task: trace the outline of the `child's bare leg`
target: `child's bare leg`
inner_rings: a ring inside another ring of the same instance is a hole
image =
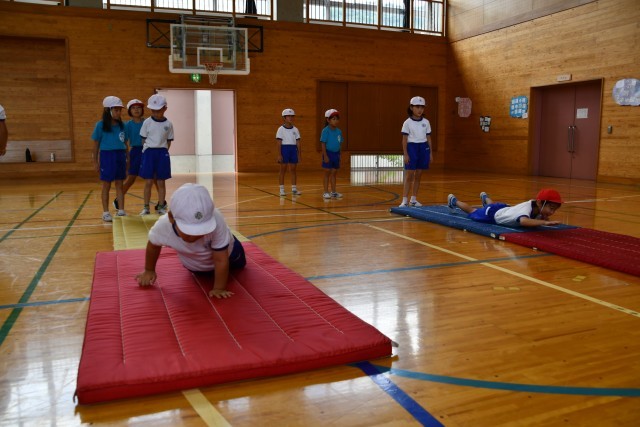
[[[421,180],[422,171],[423,170],[419,169],[415,171],[415,175],[413,181],[412,197],[416,197],[419,191]]]
[[[457,200],[455,205],[466,213],[468,213],[468,214],[473,212],[477,209],[464,202]]]
[[[328,193],[329,177],[332,171],[329,169],[325,169],[324,175],[323,178],[323,183],[324,193]]]
[[[136,180],[137,176],[135,175],[128,175],[126,180],[123,185],[123,194],[126,194]]]
[[[286,163],[282,163],[280,164],[279,177],[279,185],[284,185],[284,179],[286,171],[287,165]]]
[[[330,181],[332,192],[335,193],[336,191],[336,183],[337,169],[331,169]]]
[[[108,212],[109,210],[109,194],[111,186],[111,182],[107,181],[102,181],[102,188],[101,199],[103,210],[103,212]]]
[[[116,193],[116,197],[118,201],[118,204],[119,210],[124,210],[125,208],[123,185],[123,180],[116,180],[115,183]]]
[[[415,171],[413,170],[405,170],[403,193],[403,198],[407,198],[413,183],[415,175]]]
[[[166,189],[165,180],[157,180],[158,192],[158,203],[162,205],[166,203]]]
[[[297,169],[296,164],[292,163],[289,168],[290,169],[291,179],[291,184],[292,186],[296,186],[297,180]],[[281,182],[281,185],[283,185],[283,182]]]
[[[148,207],[150,202],[151,192],[154,180],[152,179],[147,179],[145,180],[144,193],[144,206]]]

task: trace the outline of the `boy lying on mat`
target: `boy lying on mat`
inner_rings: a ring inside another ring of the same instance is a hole
[[[193,272],[214,272],[214,285],[208,296],[219,298],[227,298],[234,294],[226,289],[229,272],[232,269],[243,269],[246,263],[244,248],[231,232],[219,210],[215,209],[213,201],[206,188],[197,184],[188,183],[183,185],[174,192],[170,202],[170,209],[167,215],[161,216],[149,231],[145,260],[145,270],[136,276],[139,286],[148,286],[153,284],[157,277],[155,269],[163,245],[175,250],[184,267]]]
[[[560,221],[551,221],[547,218],[551,216],[561,207],[562,201],[560,194],[555,189],[541,189],[535,200],[529,200],[514,206],[510,206],[504,203],[494,203],[485,192],[480,193],[483,208],[474,208],[464,202],[458,201],[454,194],[449,194],[448,199],[448,206],[453,213],[456,207],[467,213],[469,218],[478,222],[508,226],[512,226],[534,227],[543,225],[547,226],[560,224]]]

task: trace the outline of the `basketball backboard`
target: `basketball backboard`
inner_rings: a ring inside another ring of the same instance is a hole
[[[234,27],[200,25],[170,24],[171,52],[169,58],[169,71],[173,73],[184,73],[189,74],[201,72],[206,72],[204,63],[222,63],[223,67],[218,74],[247,75],[250,71],[250,64],[248,53],[247,29]]]

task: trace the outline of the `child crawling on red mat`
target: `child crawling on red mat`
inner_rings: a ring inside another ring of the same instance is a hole
[[[559,225],[560,221],[550,221],[549,218],[561,207],[562,201],[560,194],[555,189],[541,189],[535,199],[526,201],[514,206],[510,206],[504,203],[494,203],[487,193],[481,191],[480,196],[482,204],[482,208],[474,208],[464,202],[458,201],[454,194],[449,194],[448,199],[448,206],[453,213],[457,207],[467,213],[469,218],[478,222],[508,226],[518,226],[529,227]]]
[[[145,260],[145,270],[136,276],[139,286],[151,286],[157,279],[155,268],[163,246],[171,247],[175,250],[184,267],[193,272],[214,272],[214,285],[208,296],[219,298],[228,298],[234,293],[226,289],[230,270],[241,269],[246,265],[244,248],[228,227],[220,211],[214,207],[213,201],[207,189],[201,185],[188,183],[183,185],[174,192],[170,201],[170,209],[167,215],[161,216],[149,231]]]

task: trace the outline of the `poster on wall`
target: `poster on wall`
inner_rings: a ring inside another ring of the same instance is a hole
[[[613,99],[617,104],[625,106],[640,106],[640,80],[632,78],[618,80],[613,89]]]
[[[458,113],[459,117],[461,117],[465,118],[470,116],[472,108],[472,102],[470,98],[468,98],[456,97],[456,101],[458,104]]]
[[[515,96],[511,99],[510,108],[510,116],[513,118],[528,118],[528,98],[525,96]]]
[[[489,132],[491,123],[491,117],[489,116],[481,116],[480,119],[480,126],[482,131],[485,132]]]

